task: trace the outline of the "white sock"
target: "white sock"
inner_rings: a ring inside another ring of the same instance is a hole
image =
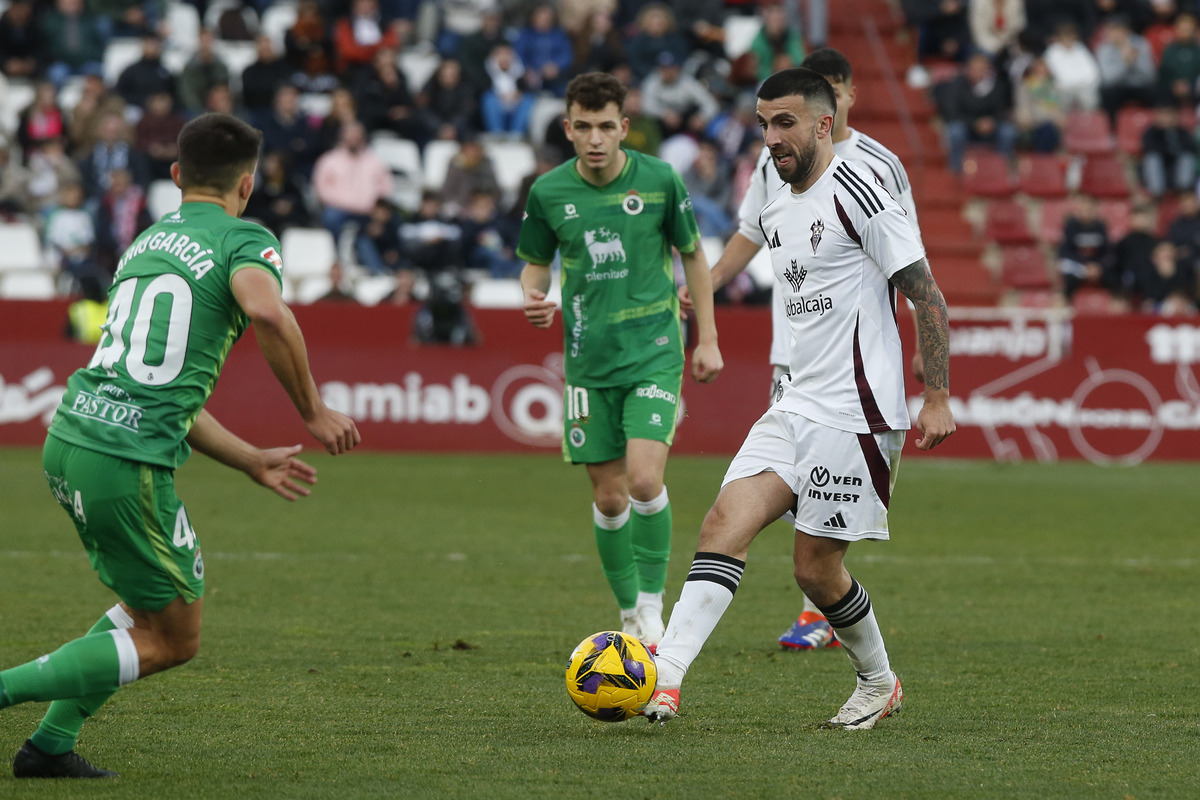
[[[124,686],[138,679],[140,670],[140,659],[136,647],[128,630],[123,628],[109,631],[115,642],[118,656],[119,669],[118,686]]]
[[[875,683],[891,681],[891,668],[882,635],[874,614],[870,599],[866,591],[856,580],[852,579],[852,586],[845,596],[832,606],[820,610],[824,613],[860,677],[865,681]]]
[[[602,529],[613,531],[618,530],[623,527],[630,518],[630,507],[628,506],[616,516],[610,517],[603,514],[593,502],[593,515],[594,523]]]
[[[802,613],[813,612],[821,613],[821,612],[817,605],[806,595],[803,596],[804,601]]]
[[[644,516],[650,516],[660,512],[669,506],[669,500],[667,490],[665,486],[657,497],[647,501],[640,501],[630,497],[631,504],[635,512]]]
[[[658,683],[662,688],[674,688],[680,685],[685,674],[731,602],[745,568],[745,562],[724,554],[705,552],[697,552],[678,601],[673,608],[664,636],[657,649]]]
[[[653,593],[639,591],[638,596],[637,605],[638,609],[647,608],[651,608],[657,610],[660,616],[662,611],[664,594],[663,592]]]
[[[128,629],[134,627],[134,619],[127,613],[122,605],[118,604],[112,607],[106,614],[112,623],[119,629]]]

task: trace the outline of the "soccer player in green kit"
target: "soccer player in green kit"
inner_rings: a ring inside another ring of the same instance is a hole
[[[684,353],[672,263],[672,246],[680,253],[695,312],[698,340],[692,359],[692,377],[702,383],[713,381],[723,367],[713,314],[710,278],[689,196],[679,175],[665,162],[620,147],[630,124],[623,111],[626,89],[616,78],[599,72],[579,75],[568,85],[565,130],[578,155],[535,181],[528,200],[517,252],[527,263],[521,275],[526,319],[537,328],[550,328],[557,304],[547,299],[555,253],[561,253],[565,367],[564,458],[573,463],[586,463],[593,490],[594,531],[604,571],[621,610],[622,628],[654,649],[663,634],[662,599],[670,550],[671,512],[663,477],[678,410],[684,365]]]
[[[123,684],[190,661],[199,648],[205,569],[195,530],[174,490],[174,471],[194,449],[240,471],[287,500],[308,495],[316,470],[296,458],[301,445],[261,450],[231,433],[203,408],[232,346],[251,322],[264,357],[299,412],[308,431],[332,454],[346,453],[361,441],[354,421],[324,405],[310,371],[301,330],[282,299],[279,241],[263,227],[239,219],[253,190],[261,133],[233,116],[206,113],[186,125],[179,136],[179,159],[171,171],[183,194],[181,206],[140,235],[121,258],[114,279],[103,336],[89,364],[71,376],[44,446],[43,467],[53,495],[70,515],[98,575],[121,599],[83,636],[31,662],[0,672],[0,708],[31,701],[53,701],[35,734],[19,749],[12,767],[17,778],[109,777],[117,774],[95,767],[73,751],[83,723]]]

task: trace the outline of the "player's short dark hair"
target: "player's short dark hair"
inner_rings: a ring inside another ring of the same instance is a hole
[[[616,103],[619,112],[623,113],[627,89],[617,78],[607,73],[599,72],[589,72],[577,76],[569,82],[566,92],[566,102],[568,111],[573,104],[578,104],[584,111],[601,111],[610,103]]]
[[[262,132],[230,114],[206,113],[185,124],[178,137],[180,182],[183,189],[202,187],[225,193],[235,188],[240,177],[254,169],[262,142]]]
[[[852,68],[848,59],[839,51],[832,48],[826,47],[817,50],[808,55],[803,61],[800,66],[818,73],[831,82],[842,83],[849,83],[852,78]]]
[[[822,75],[808,68],[799,67],[782,70],[767,78],[757,92],[758,99],[770,101],[790,96],[802,96],[807,104],[817,106],[820,111],[831,114],[836,113],[836,97],[827,79]]]

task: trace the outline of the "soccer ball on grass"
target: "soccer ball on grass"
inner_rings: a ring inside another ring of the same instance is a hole
[[[574,703],[584,713],[601,721],[621,721],[637,715],[649,701],[656,687],[657,671],[654,657],[638,638],[616,631],[603,631],[585,638],[574,650],[569,659],[565,679],[568,693]]]

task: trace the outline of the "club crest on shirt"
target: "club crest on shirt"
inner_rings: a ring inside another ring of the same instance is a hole
[[[823,220],[818,219],[812,224],[810,229],[812,233],[810,240],[814,255],[816,254],[818,246],[821,240],[824,228]]]
[[[807,271],[804,267],[799,267],[796,260],[791,260],[790,268],[785,272],[785,276],[792,288],[794,292],[799,292],[802,285],[807,275]]]
[[[638,215],[643,211],[645,204],[643,200],[639,195],[636,190],[630,190],[627,194],[622,203],[622,208],[624,212],[630,215]]]

